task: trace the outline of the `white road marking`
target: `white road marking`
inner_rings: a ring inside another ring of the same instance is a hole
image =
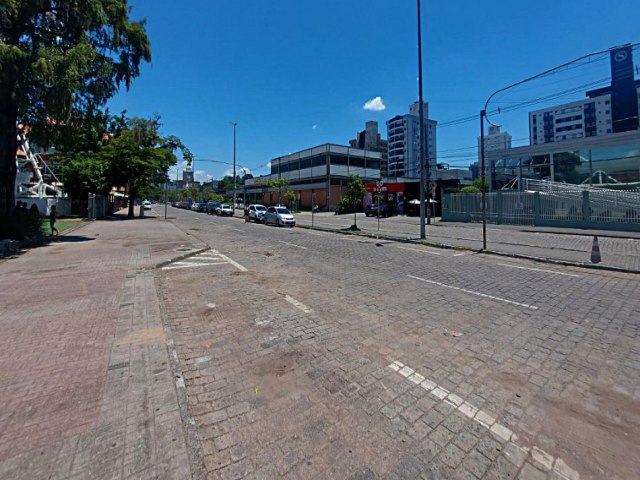
[[[214,303],[207,303],[206,306],[210,309],[212,309],[216,307],[216,304]]]
[[[175,262],[169,266],[163,267],[163,270],[170,270],[177,269],[192,268],[209,266],[214,265],[222,265],[228,262],[211,263],[203,262],[186,262],[182,261],[180,262]]]
[[[508,264],[500,263],[497,265],[501,266],[519,269],[535,271],[540,272],[550,273],[567,276],[573,277],[580,278],[580,276],[576,274],[573,274],[544,269],[540,269],[536,268],[526,267],[512,265]]]
[[[428,250],[424,250],[420,249],[412,248],[398,246],[397,248],[405,250],[414,251],[419,253],[423,253],[435,255],[436,255],[438,256],[442,254],[438,252],[433,252]]]
[[[287,242],[283,241],[279,241],[279,243],[282,243],[287,245],[290,246],[302,249],[307,249],[307,247],[302,246]]]
[[[287,301],[304,312],[309,314],[312,310],[300,302],[288,295],[286,295],[285,298]]]
[[[468,255],[470,254],[467,252],[463,253],[454,254],[453,257],[456,257]]]
[[[225,260],[229,263],[233,265],[239,270],[245,272],[249,271],[243,266],[233,260],[225,255],[224,255],[220,253],[215,250],[210,251],[216,254],[220,256],[219,257]]]
[[[453,286],[411,275],[407,275],[408,277],[431,284],[455,290],[482,297],[510,304],[524,307],[533,310],[538,310],[538,307],[518,302],[513,301],[490,295],[479,292],[477,292],[459,287]]]
[[[212,249],[192,257],[189,257],[188,260],[178,261],[162,268],[162,270],[168,270],[203,267],[208,266],[229,264],[246,273],[247,269],[233,260],[215,250]]]
[[[579,480],[579,473],[571,468],[560,458],[555,458],[548,453],[536,446],[531,449],[518,444],[518,437],[510,429],[496,421],[491,415],[465,401],[457,395],[449,392],[444,388],[424,377],[411,368],[396,360],[387,366],[413,383],[419,378],[424,378],[420,385],[430,394],[454,407],[461,413],[486,428],[503,441],[516,448],[525,456],[531,456],[531,463],[544,470],[549,471],[553,470],[559,477],[564,479]]]

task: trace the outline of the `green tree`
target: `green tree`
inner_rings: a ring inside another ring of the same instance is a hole
[[[295,200],[295,194],[293,190],[291,190],[289,181],[284,178],[278,178],[276,179],[265,181],[265,185],[270,188],[274,191],[278,193],[278,202],[282,203],[283,199],[286,199],[288,206],[291,206],[293,201]]]
[[[228,175],[223,177],[223,179],[218,182],[218,189],[222,191],[228,192],[232,192],[234,188],[234,177]],[[243,184],[243,182],[240,176],[236,174],[236,189]]]
[[[114,185],[125,186],[129,197],[129,205],[128,218],[134,218],[134,204],[142,187],[162,184],[168,180],[167,173],[170,166],[176,163],[175,149],[181,149],[186,160],[189,164],[192,159],[192,155],[176,136],[160,137],[159,132],[159,116],[149,119],[133,118],[127,122],[127,127],[111,139],[107,143],[98,153],[99,157],[109,164],[109,177]]]
[[[196,201],[199,199],[200,193],[198,187],[193,186],[195,187],[188,187],[183,189],[179,191],[179,193],[181,200],[191,200]]]
[[[71,198],[78,199],[87,199],[88,193],[94,193],[103,195],[107,195],[111,189],[111,185],[109,176],[110,166],[105,159],[93,152],[83,152],[66,156],[65,155],[61,173],[62,180],[65,186],[65,190]]]
[[[363,198],[367,193],[361,178],[358,175],[350,174],[347,177],[347,189],[341,201],[342,202],[347,205],[353,205],[354,215],[354,223],[350,229],[356,230],[358,229],[357,224],[357,203],[362,201]]]
[[[481,192],[483,191],[488,192],[489,179],[486,176],[484,180],[484,186],[481,177],[476,179],[472,182],[472,187],[476,189],[477,192]],[[467,188],[469,187],[464,187]]]
[[[0,6],[0,210],[8,211],[14,206],[14,186],[16,174],[15,156],[17,149],[16,126],[18,122],[30,125],[36,131],[44,126],[72,126],[80,119],[86,118],[85,113],[96,111],[124,85],[129,89],[132,79],[138,76],[140,63],[151,60],[151,51],[143,21],[136,22],[129,19],[130,6],[126,0],[96,0],[79,2],[75,0],[3,0]]]

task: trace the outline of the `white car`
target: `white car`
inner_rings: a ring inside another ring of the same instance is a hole
[[[230,205],[222,204],[216,211],[218,216],[232,216],[233,214],[233,209]]]
[[[295,218],[286,207],[277,206],[275,207],[269,207],[265,215],[264,223],[267,224],[272,223],[278,226],[289,226],[294,227],[296,223]]]
[[[256,204],[251,204],[248,208],[249,221],[253,221],[257,223],[263,223],[264,219],[267,209],[264,205]]]
[[[150,201],[146,200],[142,203],[144,211],[145,210],[150,210],[152,209],[152,205]]]

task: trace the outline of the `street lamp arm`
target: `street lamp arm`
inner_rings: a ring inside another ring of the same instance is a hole
[[[537,74],[519,81],[497,90],[490,95],[485,103],[483,111],[485,118],[490,125],[500,126],[491,122],[488,116],[488,106],[492,99],[498,94],[520,85],[536,79],[541,78],[563,68],[567,67],[575,63],[590,57],[603,54],[619,48],[620,46],[605,49],[587,54],[549,69]],[[623,46],[632,48],[640,45],[640,42],[624,45]]]

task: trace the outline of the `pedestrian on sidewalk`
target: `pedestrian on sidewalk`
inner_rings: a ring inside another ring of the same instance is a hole
[[[53,236],[55,231],[55,235],[58,236],[59,232],[57,228],[55,226],[57,219],[57,210],[55,205],[52,205],[50,209],[50,217],[49,215],[51,231],[51,236]]]

